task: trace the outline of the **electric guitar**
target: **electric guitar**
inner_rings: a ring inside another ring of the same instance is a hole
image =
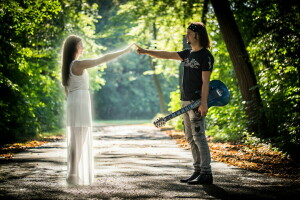
[[[208,108],[212,107],[213,106],[224,106],[228,104],[230,99],[230,93],[228,89],[224,83],[219,80],[212,80],[209,85],[208,104]],[[157,128],[165,125],[166,122],[184,113],[188,112],[188,111],[199,107],[200,103],[200,99],[199,99],[184,107],[170,114],[163,118],[159,118],[152,123],[157,127]]]

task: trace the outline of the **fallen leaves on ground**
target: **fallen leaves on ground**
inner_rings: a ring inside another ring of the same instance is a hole
[[[245,169],[267,174],[274,176],[300,180],[300,171],[299,167],[290,159],[283,154],[283,153],[271,150],[267,145],[263,145],[254,146],[242,144],[220,143],[215,143],[208,139],[212,159],[219,162],[223,162],[232,165]],[[179,147],[187,149],[190,149],[190,147],[186,140],[183,132],[179,132],[172,130],[167,130],[165,131],[171,138],[175,139]]]
[[[0,147],[0,159],[9,159],[13,158],[13,154],[16,153],[24,151],[28,150],[26,149],[37,147],[45,144],[51,141],[55,141],[60,140],[63,138],[60,136],[53,136],[49,137],[45,137],[40,140],[42,141],[39,141],[35,140],[23,143],[19,143],[7,144],[3,146]]]

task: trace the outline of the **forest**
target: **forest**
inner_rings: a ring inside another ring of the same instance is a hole
[[[134,42],[144,48],[171,51],[180,51],[188,47],[185,39],[186,29],[190,22],[202,22],[206,25],[212,44],[211,51],[215,59],[214,68],[211,79],[220,80],[226,84],[231,94],[230,103],[223,107],[211,107],[207,116],[207,134],[216,141],[238,143],[265,143],[280,151],[284,152],[296,161],[300,160],[300,114],[299,110],[300,94],[300,8],[297,0],[133,0],[0,0],[0,20],[1,24],[0,45],[0,144],[33,138],[42,132],[60,129],[65,126],[65,115],[66,97],[61,82],[61,50],[64,39],[71,34],[76,34],[83,38],[85,46],[83,58],[95,58],[107,53],[121,49]],[[116,60],[89,70],[94,120],[153,119],[159,116],[175,111],[181,107],[179,90],[182,74],[182,64],[177,61],[156,59],[146,56],[137,55],[134,51]],[[178,117],[170,122],[169,126],[182,131],[182,119]]]

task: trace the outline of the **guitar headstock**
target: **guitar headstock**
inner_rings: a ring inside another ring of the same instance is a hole
[[[152,123],[158,128],[164,126],[166,122],[164,118],[159,118],[157,119]]]

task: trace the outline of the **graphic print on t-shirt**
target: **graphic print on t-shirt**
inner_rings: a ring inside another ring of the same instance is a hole
[[[189,58],[185,58],[187,59],[184,59],[184,66],[187,67],[194,68],[198,69],[200,66],[200,64],[193,58],[190,60]]]
[[[212,70],[212,66],[211,57],[208,57],[208,60],[209,70]]]
[[[213,56],[208,49],[202,49],[198,51],[192,51],[192,49],[184,49],[186,50],[179,51],[177,52],[181,59],[182,59],[184,66],[181,89],[181,100],[186,101],[196,100],[199,99],[199,95],[202,88],[202,72],[205,71],[212,71],[213,69],[214,62],[214,58]]]

